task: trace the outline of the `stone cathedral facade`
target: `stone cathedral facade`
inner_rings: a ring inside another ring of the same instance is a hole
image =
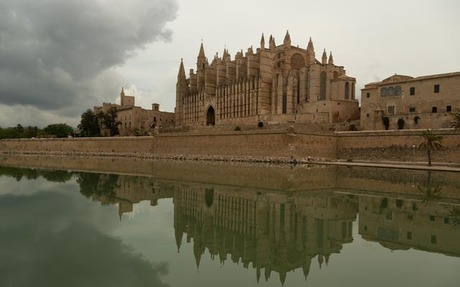
[[[276,45],[274,37],[270,36],[267,47],[263,34],[260,41],[260,47],[255,50],[251,47],[245,53],[238,51],[233,60],[226,48],[221,58],[216,54],[210,64],[207,57],[202,43],[198,54],[196,72],[191,68],[187,79],[183,61],[181,60],[176,87],[176,95],[175,122],[177,126],[232,125],[249,125],[262,123],[336,123],[359,118],[359,106],[355,96],[355,78],[347,76],[344,67],[335,65],[332,53],[327,56],[325,49],[320,60],[317,60],[312,40],[308,42],[306,49],[291,45],[290,33],[287,32],[281,45]]]

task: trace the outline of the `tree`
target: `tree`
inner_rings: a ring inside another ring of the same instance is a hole
[[[64,123],[60,123],[58,124],[51,124],[47,126],[43,129],[44,131],[47,135],[51,135],[59,138],[63,138],[74,134],[74,129],[70,126]]]
[[[430,128],[422,133],[422,136],[424,141],[420,144],[419,148],[423,148],[426,149],[428,158],[428,166],[432,166],[431,158],[431,154],[432,150],[438,149],[442,147],[442,141],[443,137],[439,135],[436,135]]]
[[[456,131],[460,131],[460,112],[456,112],[451,114],[453,118],[453,120],[450,124],[450,127],[455,129]]]
[[[82,136],[89,137],[100,136],[100,127],[98,117],[96,114],[94,114],[92,110],[89,109],[81,115],[81,121],[78,127]]]
[[[102,118],[102,122],[106,129],[107,128],[110,132],[110,136],[114,136],[119,134],[119,129],[118,127],[120,123],[117,119],[118,118],[117,109],[113,107],[106,112],[108,113],[103,114]]]

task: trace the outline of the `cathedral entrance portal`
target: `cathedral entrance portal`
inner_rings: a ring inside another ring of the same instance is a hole
[[[215,124],[215,112],[213,107],[211,105],[208,109],[206,119],[206,125],[210,125],[214,126]]]

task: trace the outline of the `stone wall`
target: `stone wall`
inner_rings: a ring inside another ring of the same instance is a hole
[[[194,134],[190,133],[182,133],[160,134],[153,137],[78,138],[68,139],[34,139],[0,140],[0,153],[58,154],[89,155],[106,155],[152,157],[193,158],[251,160],[289,158],[293,157],[298,161],[305,161],[310,158],[317,159],[344,159],[381,161],[385,160],[426,162],[426,152],[418,147],[423,140],[421,136],[422,130],[355,132],[341,132],[325,134],[314,134],[292,130],[269,130],[215,132],[211,130]],[[433,162],[443,162],[460,163],[460,134],[449,129],[435,131],[442,136],[444,148],[433,152]]]
[[[409,161],[420,161],[425,162],[427,159],[426,151],[418,147],[423,141],[421,135],[423,130],[396,130],[392,131],[337,132],[337,154],[343,159],[378,160]],[[433,151],[432,158],[434,162],[460,163],[460,133],[456,133],[449,128],[444,130],[436,130],[436,134],[443,135],[442,143],[444,147],[439,150]]]

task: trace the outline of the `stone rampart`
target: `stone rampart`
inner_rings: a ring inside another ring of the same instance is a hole
[[[257,159],[285,159],[294,158],[298,161],[305,161],[311,158],[316,159],[341,159],[382,161],[386,160],[403,161],[426,161],[426,151],[418,148],[423,139],[421,136],[422,130],[355,132],[320,133],[316,134],[289,130],[265,130],[221,132],[215,133],[211,130],[199,133],[179,133],[161,134],[151,137],[76,138],[64,139],[34,139],[0,140],[0,153],[51,154],[126,156],[200,159],[233,159],[250,161]],[[450,129],[435,131],[442,136],[444,148],[433,152],[433,162],[443,162],[460,163],[460,134]]]
[[[371,131],[349,132],[337,132],[337,150],[338,158],[345,159],[374,160],[403,161],[427,161],[426,149],[418,148],[423,141],[422,135],[423,130],[393,130],[391,131]],[[455,132],[451,129],[442,129],[434,131],[443,137],[442,142],[443,148],[433,151],[432,156],[433,161],[437,162],[460,163],[460,133]]]

